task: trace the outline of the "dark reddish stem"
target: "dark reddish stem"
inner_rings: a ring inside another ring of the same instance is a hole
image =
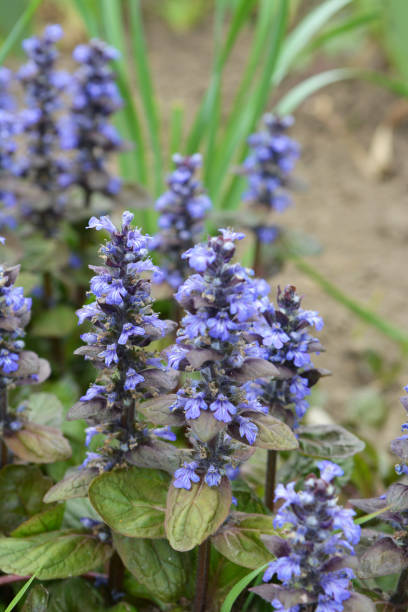
[[[207,608],[207,600],[210,554],[210,542],[208,538],[199,546],[198,555],[196,581],[196,586],[194,603],[193,612],[206,612]]]
[[[123,590],[124,568],[123,562],[117,552],[114,552],[110,560],[109,566],[108,585],[111,596],[119,593]],[[112,596],[112,602],[115,603],[115,598]]]
[[[274,494],[276,482],[277,455],[277,451],[272,450],[268,450],[267,457],[267,468],[266,472],[265,493],[265,504],[269,510],[274,511]]]
[[[259,277],[262,276],[263,271],[262,260],[262,244],[257,235],[256,234],[255,241],[255,248],[253,268],[255,273],[255,276]]]

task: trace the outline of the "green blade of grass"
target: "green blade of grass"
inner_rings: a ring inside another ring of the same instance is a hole
[[[21,588],[7,607],[5,611],[6,612],[11,612],[20,601],[35,579],[38,574],[40,570],[38,570]]]
[[[246,146],[245,140],[256,123],[259,115],[266,104],[270,90],[271,76],[275,69],[288,21],[288,6],[286,0],[281,0],[273,26],[267,51],[267,59],[257,86],[250,96],[238,119],[236,124],[219,148],[212,178],[209,188],[217,207],[221,207],[220,194],[225,176],[237,150],[241,152],[238,159],[242,159]],[[234,208],[234,203],[229,199],[222,208]]]
[[[215,55],[210,83],[197,114],[189,135],[187,142],[187,152],[190,153],[197,151],[208,129],[208,123],[211,119],[213,110],[218,98],[223,70],[240,31],[246,22],[249,14],[257,0],[239,0],[237,7],[233,15],[224,45],[220,45]],[[224,14],[225,4],[225,0],[218,0],[216,6],[216,24],[215,31],[218,27],[217,24]]]
[[[0,48],[0,64],[4,63],[4,60],[17,41],[18,41],[25,28],[30,21],[37,8],[38,8],[42,1],[43,0],[31,0],[29,4],[24,12],[20,17],[8,35],[3,43]]]
[[[282,49],[276,69],[272,77],[272,84],[276,85],[281,82],[288,72],[293,63],[299,55],[309,44],[314,37],[319,31],[329,20],[334,15],[352,1],[350,0],[327,0],[320,4],[313,10],[308,12],[305,18],[295,28],[286,39]]]
[[[306,99],[315,92],[329,85],[347,79],[359,77],[359,71],[351,68],[340,68],[323,72],[306,79],[291,89],[279,102],[275,107],[275,111],[281,115],[291,113]]]
[[[405,352],[408,350],[408,335],[404,332],[396,327],[380,316],[351,298],[323,276],[312,266],[300,258],[289,253],[288,255],[294,263],[298,270],[304,273],[321,287],[325,293],[359,317],[363,321],[367,324],[373,327],[401,346]]]
[[[180,103],[176,103],[171,107],[170,124],[169,131],[170,135],[169,140],[169,164],[171,164],[172,158],[173,153],[180,153],[182,149],[183,131],[183,125],[184,111],[183,107]]]
[[[128,180],[138,180],[147,186],[147,174],[144,141],[139,120],[130,85],[130,76],[127,71],[126,58],[126,36],[123,25],[122,16],[122,2],[108,0],[100,0],[100,8],[107,41],[121,52],[121,58],[115,62],[118,78],[118,85],[124,100],[124,111],[118,114],[118,124],[122,134],[130,134],[135,150],[130,153],[121,154],[121,167],[123,177]]]
[[[140,4],[140,0],[130,0],[130,15],[131,39],[133,50],[133,55],[138,77],[139,89],[145,113],[153,155],[154,177],[154,192],[157,197],[163,189],[163,165],[160,141],[160,128],[155,96],[148,60]]]
[[[391,504],[390,506],[387,506],[382,509],[373,512],[367,515],[358,518],[354,520],[354,523],[358,525],[364,524],[369,521],[379,516],[392,508]]]
[[[347,33],[366,26],[379,20],[380,16],[379,11],[372,11],[370,12],[364,13],[345,20],[339,24],[331,28],[319,35],[312,41],[307,50],[309,52],[314,51],[326,43],[337,37]]]
[[[248,60],[244,71],[243,76],[227,119],[226,127],[217,147],[222,145],[230,139],[235,132],[237,123],[239,123],[243,107],[246,105],[248,97],[252,84],[256,77],[258,67],[262,64],[262,60],[268,40],[269,35],[273,25],[273,18],[276,12],[276,4],[269,1],[271,0],[261,0],[258,9],[258,16],[253,39]],[[210,184],[213,180],[213,172],[217,173],[218,155],[207,155],[205,167],[205,180],[206,184]]]
[[[86,0],[74,0],[76,7],[78,12],[81,16],[85,26],[88,32],[91,37],[98,37],[100,34],[99,26],[97,18],[88,1]]]
[[[239,596],[244,590],[252,581],[255,578],[263,571],[264,571],[269,564],[267,563],[261,567],[254,570],[235,584],[233,588],[229,592],[221,608],[221,612],[231,612],[234,603]]]

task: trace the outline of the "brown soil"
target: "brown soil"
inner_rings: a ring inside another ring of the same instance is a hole
[[[278,219],[286,227],[302,231],[315,237],[323,246],[323,253],[309,261],[324,275],[350,296],[408,332],[408,310],[405,305],[408,292],[408,275],[405,270],[408,248],[407,180],[405,162],[408,152],[408,121],[401,121],[393,136],[394,156],[387,155],[388,129],[383,130],[385,134],[378,133],[378,126],[392,114],[399,103],[395,96],[368,83],[355,81],[336,84],[304,103],[297,112],[293,136],[301,143],[303,152],[297,173],[307,184],[307,191],[295,195],[295,206]],[[305,297],[304,306],[321,311],[326,325],[321,337],[327,351],[318,358],[318,364],[331,370],[334,375],[320,382],[320,389],[328,398],[326,408],[337,421],[346,420],[346,406],[350,397],[356,390],[369,384],[380,390],[387,402],[388,415],[381,439],[386,443],[397,434],[404,415],[398,400],[403,385],[408,383],[408,368],[406,362],[402,363],[401,372],[385,387],[372,374],[363,356],[365,350],[375,350],[389,364],[401,355],[397,346],[378,332],[365,324],[323,292],[313,281],[288,264],[282,272],[272,280],[272,285],[293,283]],[[211,23],[205,23],[191,32],[181,35],[171,32],[162,22],[148,19],[147,36],[150,59],[162,113],[167,117],[172,103],[181,99],[185,107],[187,118],[191,120],[208,82],[211,63]],[[227,104],[239,79],[250,41],[250,32],[243,36],[232,58],[226,75],[225,98]],[[303,72],[290,78],[291,85],[323,69],[350,64],[351,58],[321,58]],[[374,165],[370,149],[375,133],[380,139],[379,149],[387,158],[374,175],[367,170],[367,164]],[[372,67],[379,62],[376,52],[365,46],[352,61]],[[278,91],[274,97],[276,101],[282,92]],[[287,81],[281,91],[289,87]]]

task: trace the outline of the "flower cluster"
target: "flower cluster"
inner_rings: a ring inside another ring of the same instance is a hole
[[[1,204],[0,217],[0,227],[5,227],[14,229],[16,225],[15,204],[16,200],[14,191],[12,186],[7,185],[8,180],[11,183],[12,178],[16,172],[15,155],[16,147],[15,136],[18,131],[18,126],[12,113],[7,110],[2,110],[0,101],[0,179],[2,186],[0,189],[0,200]]]
[[[175,487],[191,488],[190,481],[194,482],[205,472],[205,481],[211,486],[219,484],[228,464],[234,463],[233,454],[238,448],[232,438],[243,444],[254,445],[258,433],[257,418],[268,410],[254,397],[249,397],[245,389],[249,365],[269,364],[259,358],[260,351],[258,345],[250,339],[257,327],[258,308],[261,300],[270,290],[265,282],[252,279],[249,272],[239,264],[230,263],[235,251],[235,241],[244,236],[222,228],[218,237],[210,238],[207,244],[200,244],[188,250],[183,256],[197,273],[187,278],[176,294],[176,299],[187,312],[182,320],[176,344],[168,352],[169,363],[171,367],[182,370],[194,370],[200,374],[187,380],[177,394],[177,399],[172,408],[173,412],[183,413],[193,433],[191,442],[197,451],[197,457],[176,472]],[[200,422],[206,422],[206,435],[201,431]]]
[[[65,204],[62,191],[71,181],[66,162],[56,153],[60,150],[59,134],[56,113],[61,108],[61,93],[67,86],[69,79],[67,73],[55,70],[55,64],[58,54],[54,44],[63,36],[62,28],[57,24],[46,26],[42,37],[33,37],[23,41],[23,48],[29,58],[28,62],[20,68],[17,75],[25,90],[27,108],[23,110],[20,117],[23,131],[27,137],[27,155],[20,163],[20,174],[40,190],[43,201],[34,206],[31,201],[24,206],[24,213],[30,217],[30,222],[49,234],[55,232],[55,222],[61,218]]]
[[[31,309],[31,298],[24,297],[23,288],[14,286],[19,270],[19,265],[9,269],[1,266],[0,273],[0,374],[3,386],[11,374],[12,378],[19,369],[20,356],[25,346],[23,338],[25,334],[24,328],[28,323],[30,319]]]
[[[113,460],[117,462],[121,455],[137,445],[146,434],[145,425],[136,426],[135,400],[157,393],[155,386],[158,377],[161,385],[166,384],[166,377],[161,362],[154,353],[144,349],[147,345],[171,331],[173,325],[168,321],[162,321],[152,309],[149,275],[156,269],[148,256],[149,238],[130,226],[134,216],[129,212],[123,212],[121,229],[116,228],[108,216],[90,218],[88,228],[108,231],[111,239],[101,247],[100,254],[104,262],[104,266],[90,266],[96,274],[90,281],[91,294],[96,299],[77,311],[80,325],[86,320],[92,321],[93,330],[80,336],[87,345],[77,350],[77,354],[82,354],[102,372],[96,383],[91,385],[79,402],[81,413],[91,421],[92,427],[87,430],[87,445],[96,433],[113,433],[121,445]],[[90,453],[85,464],[101,459],[97,453]]]
[[[281,118],[268,114],[264,116],[265,130],[251,135],[248,140],[251,152],[244,162],[242,172],[247,175],[248,187],[242,198],[247,201],[267,211],[283,212],[289,205],[290,199],[287,192],[289,184],[289,176],[299,155],[299,148],[296,142],[289,138],[286,132],[293,123],[292,117]],[[263,242],[273,242],[280,232],[278,227],[262,223],[254,228],[259,239]]]
[[[408,475],[408,467],[406,463],[408,460],[408,423],[406,422],[401,426],[402,435],[394,439],[391,445],[391,449],[394,453],[400,457],[402,461],[395,466],[395,470],[398,475]],[[405,410],[408,412],[408,398],[404,396],[401,398],[401,402]],[[408,392],[408,385],[404,387],[404,391]]]
[[[264,351],[263,357],[274,364],[286,367],[288,375],[285,379],[259,380],[248,385],[248,392],[256,395],[261,402],[269,407],[271,414],[282,415],[282,410],[285,410],[285,420],[291,422],[296,426],[298,421],[303,417],[309,405],[305,398],[310,394],[310,387],[319,379],[320,371],[314,368],[311,360],[310,353],[321,348],[318,340],[309,333],[308,328],[313,325],[317,330],[321,330],[324,322],[317,312],[301,309],[301,297],[296,294],[296,288],[292,286],[286,286],[283,292],[278,287],[277,304],[275,308],[267,299],[263,301],[263,313],[265,324],[262,330],[260,343]]]
[[[107,167],[107,157],[111,153],[122,149],[122,141],[114,126],[108,120],[122,105],[122,100],[115,82],[115,73],[108,67],[109,62],[118,58],[119,54],[117,50],[98,39],[92,39],[89,44],[78,45],[73,52],[73,59],[81,65],[75,72],[71,83],[72,95],[72,107],[69,117],[61,123],[62,148],[75,150],[75,157],[73,161],[73,182],[84,189],[87,205],[94,192],[100,192],[114,196],[120,189],[120,182],[118,178],[111,175]]]
[[[0,66],[0,110],[12,111],[15,107],[15,102],[12,96],[9,91],[9,87],[12,79],[12,74],[10,70],[4,66]]]
[[[160,214],[158,223],[161,232],[154,237],[154,248],[165,257],[165,262],[157,276],[158,283],[164,280],[177,290],[188,274],[188,265],[182,254],[194,245],[203,230],[203,221],[208,211],[211,207],[211,202],[208,196],[204,194],[201,183],[195,178],[196,169],[200,167],[202,162],[201,155],[197,154],[187,157],[183,157],[179,154],[175,154],[173,158],[176,168],[168,178],[167,182],[169,189],[156,201],[156,209]]]
[[[269,587],[268,598],[275,610],[298,612],[309,609],[307,604],[315,604],[314,611],[319,612],[340,612],[343,608],[343,604],[350,596],[350,580],[353,576],[353,571],[345,565],[345,555],[354,554],[354,547],[360,540],[360,527],[353,522],[354,511],[339,506],[336,501],[336,490],[331,481],[336,477],[343,475],[343,469],[329,461],[321,461],[317,463],[320,472],[320,478],[313,474],[307,477],[302,491],[296,491],[294,481],[285,486],[281,484],[277,486],[275,499],[282,502],[274,521],[276,528],[290,529],[284,539],[276,536],[264,541],[277,558],[269,564],[263,578],[264,582],[269,582],[275,575],[282,585],[271,585],[255,588],[260,595],[265,596]],[[285,605],[290,590],[292,605]]]

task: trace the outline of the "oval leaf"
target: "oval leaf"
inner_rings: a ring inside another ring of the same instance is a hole
[[[190,490],[176,488],[172,485],[168,492],[165,524],[166,534],[171,546],[176,550],[187,551],[200,544],[217,530],[227,517],[230,510],[232,496],[231,487],[228,479],[224,476],[219,487],[210,487],[203,481],[193,484]]]
[[[22,460],[37,463],[50,463],[57,461],[68,459],[72,453],[69,443],[64,437],[60,431],[54,428],[27,422],[22,429],[9,435],[3,437],[9,449]]]
[[[175,426],[182,425],[184,421],[184,417],[185,416],[170,412],[169,407],[176,402],[177,396],[174,394],[167,394],[169,395],[164,395],[153,398],[137,405],[137,410],[141,413],[152,423],[156,425],[173,425]]]
[[[211,542],[218,552],[237,565],[251,569],[255,569],[271,560],[271,555],[262,542],[259,533],[255,531],[242,529],[235,526],[231,526],[221,530],[222,532],[212,537]]]
[[[33,516],[29,519],[18,526],[11,534],[12,537],[27,537],[45,532],[56,531],[61,527],[64,515],[65,505],[63,504],[58,504],[53,507],[49,507],[42,512]]]
[[[298,442],[292,430],[282,421],[273,416],[247,412],[245,415],[258,427],[258,431],[254,446],[271,450],[293,450],[298,448]],[[246,440],[240,437],[238,431],[234,431],[233,436],[242,442]]]
[[[44,497],[44,502],[47,503],[61,501],[74,498],[83,497],[87,495],[89,486],[92,481],[99,473],[96,468],[90,468],[86,469],[74,469],[74,471],[65,476],[63,480],[57,483],[49,489]]]
[[[151,538],[162,538],[164,534],[164,516],[167,490],[170,482],[170,476],[162,471],[136,467],[102,474],[94,480],[89,488],[89,497],[93,506],[107,524],[117,532],[128,537]]]
[[[331,424],[325,425],[303,426],[298,428],[299,438],[299,449],[302,454],[309,456],[330,459],[338,459],[350,457],[364,449],[365,445],[360,439],[339,425]]]
[[[58,531],[45,533],[26,538],[0,538],[0,568],[4,573],[23,575],[31,575],[36,572],[39,579],[56,579],[79,575],[92,570],[105,562],[111,554],[110,546],[89,534],[75,533],[70,531],[62,532]]]
[[[0,470],[0,529],[4,532],[9,532],[15,529],[22,523],[27,520],[32,516],[47,510],[47,506],[43,502],[43,496],[52,484],[51,479],[43,475],[39,469],[34,466],[8,465]]]
[[[128,538],[118,534],[114,534],[114,545],[125,566],[136,578],[143,585],[163,602],[176,602],[183,593],[183,588],[186,582],[187,559],[179,552],[173,550],[165,539],[158,539]]]

